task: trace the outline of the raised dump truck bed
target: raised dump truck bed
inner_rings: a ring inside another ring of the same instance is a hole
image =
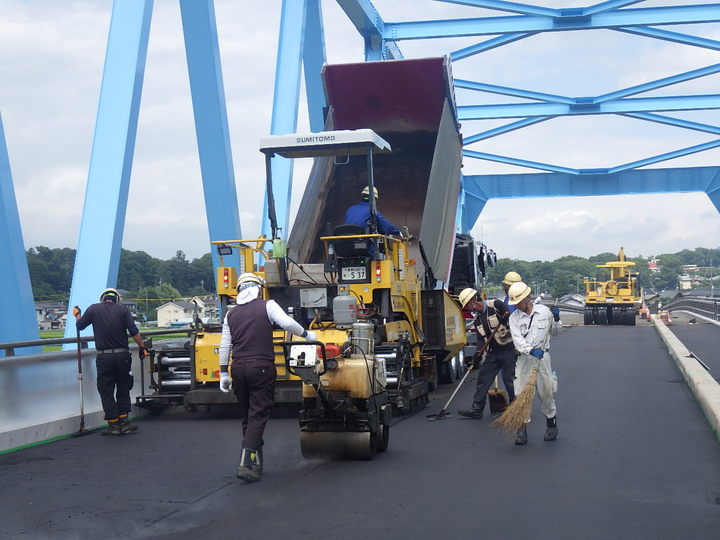
[[[374,182],[379,191],[378,210],[397,226],[407,226],[410,232],[420,240],[411,247],[410,258],[417,261],[419,274],[424,274],[425,266],[419,248],[420,243],[435,278],[447,282],[454,239],[457,204],[460,187],[461,139],[455,114],[449,65],[444,57],[412,60],[372,62],[326,66],[323,73],[329,107],[326,127],[335,130],[371,129],[391,144],[392,152],[374,156]],[[346,209],[360,200],[360,192],[367,184],[367,160],[362,156],[348,156],[347,159],[316,158],[288,243],[291,255],[296,261],[323,262],[322,246],[315,240],[321,235],[331,233],[334,227],[343,223]]]

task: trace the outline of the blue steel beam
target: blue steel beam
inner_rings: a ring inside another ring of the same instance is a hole
[[[535,117],[531,118],[528,118],[506,124],[505,125],[463,138],[463,144],[466,146],[475,142],[487,139],[535,124],[548,120],[555,117]]]
[[[720,21],[720,4],[710,4],[708,5],[694,5],[613,10],[586,16],[582,16],[581,9],[559,17],[524,15],[496,17],[403,22],[397,23],[385,22],[382,32],[383,39],[396,41],[403,40],[445,38],[529,32],[546,32],[593,29],[611,29],[637,26],[708,23]]]
[[[609,174],[626,170],[642,167],[685,156],[715,148],[720,147],[720,140],[716,140],[705,143],[677,150],[622,165],[609,169]]]
[[[497,94],[536,100],[544,102],[557,103],[574,104],[577,102],[575,98],[520,89],[460,79],[455,79],[454,84],[455,88],[459,88]]]
[[[695,167],[689,168],[628,170],[614,173],[582,176],[562,173],[491,175],[464,176],[463,181],[465,200],[463,222],[464,231],[470,231],[488,200],[537,197],[590,196],[599,196],[656,193],[678,193],[705,192],[719,212],[720,210],[720,167]]]
[[[33,295],[14,189],[9,159],[2,120],[0,115],[0,250],[3,254],[3,261],[0,265],[0,296],[6,306],[0,319],[0,342],[9,342],[39,339],[38,323],[35,314]],[[20,348],[17,354],[32,354],[40,352],[39,348]],[[0,350],[0,357],[5,357],[5,352]]]
[[[463,178],[466,195],[482,200],[539,197],[585,196],[599,196],[656,193],[680,193],[717,191],[720,167],[695,167],[693,168],[637,169],[608,174],[579,176],[562,173],[539,173],[496,175],[470,175]]]
[[[472,158],[508,164],[523,167],[575,175],[579,174],[578,170],[570,168],[521,159],[474,151],[472,150],[463,150],[463,155]]]
[[[301,68],[303,49],[304,28],[307,10],[307,0],[283,0],[281,14],[271,127],[271,134],[287,134],[296,131],[299,100]],[[288,237],[289,210],[292,188],[293,160],[276,155],[271,161],[271,165],[276,214],[283,239]],[[272,238],[272,232],[268,212],[268,195],[266,191],[263,209],[262,233]]]
[[[615,100],[629,96],[688,81],[720,72],[720,64],[716,64],[697,69],[652,81],[601,95],[594,98],[592,102],[599,103]]]
[[[533,5],[519,3],[502,0],[435,0],[442,2],[481,8],[492,9],[499,11],[503,11],[528,15],[537,15],[554,17],[560,15],[560,10]]]
[[[306,16],[303,58],[303,67],[307,97],[307,104],[311,131],[316,132],[323,131],[325,126],[324,115],[324,110],[327,105],[321,75],[323,66],[326,61],[326,57],[321,4],[320,0],[308,0]]]
[[[583,14],[585,16],[617,9],[642,2],[646,0],[609,0],[587,7],[583,8]]]
[[[575,104],[570,105],[557,103],[524,103],[458,106],[458,116],[460,120],[474,120],[542,116],[564,116],[604,114],[620,114],[636,112],[697,110],[720,109],[720,95],[696,95],[691,96],[677,96],[634,98],[620,99],[596,104],[593,97],[583,98],[575,98]]]
[[[215,15],[212,0],[181,0],[180,5],[193,107],[196,133],[203,184],[206,214],[210,241],[242,238],[230,141]],[[235,252],[229,258],[225,257],[225,265],[239,266],[239,254]],[[214,268],[220,265],[219,257],[215,249],[210,249]]]
[[[86,191],[69,304],[69,314],[74,304],[85,308],[98,300],[99,294],[104,288],[116,286],[137,125],[153,2],[149,0],[115,0],[113,7]],[[67,321],[65,337],[75,337],[75,319],[70,315]],[[92,328],[87,328],[82,334],[88,335]]]
[[[614,29],[617,31],[657,39],[715,50],[720,50],[720,41],[679,33],[657,28],[652,28],[640,26],[634,27],[622,27]]]
[[[627,113],[624,116],[673,126],[697,131],[710,133],[720,135],[720,127],[669,117],[650,113]]]
[[[389,40],[383,37],[384,21],[370,0],[337,0],[337,2],[363,38],[365,43],[365,61],[392,59],[402,59],[403,55],[394,40]]]
[[[523,39],[535,35],[535,33],[516,33],[514,34],[508,34],[487,40],[480,43],[457,50],[450,53],[450,57],[452,61],[458,61],[471,56]]]

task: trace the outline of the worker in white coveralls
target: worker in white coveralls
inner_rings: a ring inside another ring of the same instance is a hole
[[[533,304],[531,293],[531,287],[520,281],[511,285],[508,291],[510,305],[516,305],[516,310],[509,316],[509,326],[515,348],[519,355],[517,359],[515,371],[516,378],[514,385],[516,396],[523,391],[535,365],[539,368],[536,389],[541,402],[541,409],[546,418],[547,424],[544,441],[554,441],[557,437],[556,406],[554,395],[557,389],[557,381],[552,370],[550,354],[550,336],[558,334],[562,324],[557,306],[549,308],[541,304]],[[527,441],[526,425],[518,430],[515,445],[525,445]],[[526,424],[531,421],[528,417]]]

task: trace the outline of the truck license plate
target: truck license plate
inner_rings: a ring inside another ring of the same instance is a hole
[[[343,281],[358,280],[362,280],[366,279],[366,267],[346,267],[341,269],[341,278]]]

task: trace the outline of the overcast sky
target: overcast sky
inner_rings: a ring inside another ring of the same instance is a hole
[[[26,249],[33,246],[76,247],[78,236],[112,5],[111,0],[0,0],[0,104]],[[166,259],[180,249],[193,259],[209,251],[209,246],[178,0],[155,0],[131,181],[123,247]],[[601,252],[616,252],[622,244],[628,256],[647,256],[699,247],[720,248],[720,216],[705,193],[604,197],[490,200],[472,232],[501,257],[550,261],[564,255],[588,256]],[[596,95],[719,62],[717,52],[605,31],[542,34],[453,64],[453,73],[458,78],[570,96]],[[269,133],[281,0],[214,0],[242,230],[245,237],[258,234],[263,202],[264,162],[258,148],[260,137]],[[714,139],[710,135],[617,117],[580,117],[557,119],[470,146],[474,150],[579,168],[609,167]],[[386,21],[508,15],[503,13],[427,0],[372,0]],[[327,58],[330,63],[363,61],[362,40],[334,0],[323,0]],[[407,58],[443,55],[478,41],[465,39],[401,42],[400,46]],[[646,95],[717,93],[718,75],[652,92]],[[464,174],[534,172],[526,169],[465,158]],[[654,168],[718,165],[720,149],[662,163]],[[458,92],[460,104],[509,102],[508,97]],[[309,163],[295,164],[293,213],[305,184]],[[720,24],[672,28],[720,41]],[[674,115],[719,126],[720,118],[716,112],[707,111]],[[706,3],[701,0],[647,1],[632,7]],[[534,1],[549,7],[577,7],[592,1]],[[489,128],[493,123],[467,122],[462,128],[464,136]],[[303,105],[297,131],[307,130],[307,115]]]

